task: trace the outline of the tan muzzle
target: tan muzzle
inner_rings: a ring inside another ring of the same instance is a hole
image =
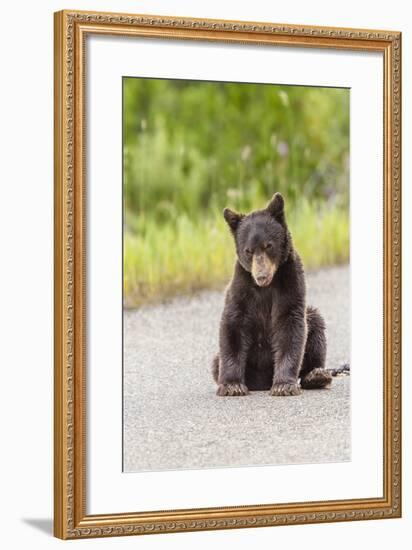
[[[251,272],[254,279],[257,285],[261,287],[265,287],[269,285],[272,281],[274,275],[276,271],[276,265],[268,256],[265,252],[261,252],[263,253],[254,254],[252,260],[252,267]]]

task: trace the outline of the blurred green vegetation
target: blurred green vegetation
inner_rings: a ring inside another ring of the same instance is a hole
[[[126,78],[124,84],[124,207],[125,211],[124,268],[125,305],[129,307],[174,295],[204,288],[218,287],[228,281],[233,268],[234,250],[232,239],[222,217],[222,210],[226,206],[245,212],[264,206],[276,190],[282,192],[286,200],[287,216],[295,244],[308,269],[347,261],[349,253],[349,91],[344,89],[232,83]]]

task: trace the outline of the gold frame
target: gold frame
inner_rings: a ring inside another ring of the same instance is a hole
[[[401,32],[364,30],[219,20],[75,11],[55,12],[55,89],[54,93],[55,105],[55,300],[54,463],[54,535],[66,539],[136,534],[219,529],[401,517],[401,184]],[[384,267],[384,395],[383,498],[378,498],[178,510],[99,515],[86,515],[85,424],[85,261],[85,168],[84,151],[85,119],[84,109],[85,39],[88,34],[103,34],[296,46],[382,52],[384,62]]]

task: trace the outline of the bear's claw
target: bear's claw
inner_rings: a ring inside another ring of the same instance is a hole
[[[246,385],[239,383],[234,383],[230,384],[219,384],[216,394],[219,396],[244,396],[248,394],[248,389]]]
[[[296,383],[295,384],[285,383],[274,383],[269,393],[272,396],[293,396],[300,395],[302,392],[300,385]]]

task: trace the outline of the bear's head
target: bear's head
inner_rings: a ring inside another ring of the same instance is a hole
[[[270,285],[276,272],[281,264],[285,262],[291,251],[291,239],[286,222],[284,208],[284,199],[280,193],[276,193],[265,209],[253,212],[247,215],[237,213],[226,207],[223,211],[224,217],[234,237],[238,259],[242,267],[251,274],[256,284],[260,287],[266,287]]]

